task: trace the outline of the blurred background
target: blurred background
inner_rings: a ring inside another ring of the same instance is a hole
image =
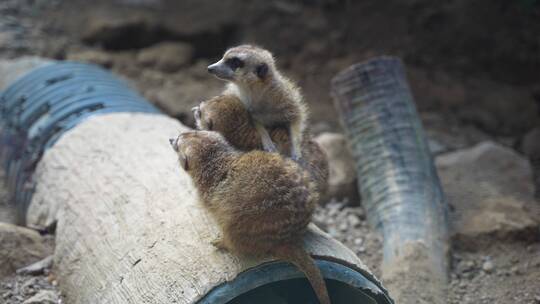
[[[279,67],[301,86],[311,110],[311,129],[330,155],[335,187],[324,208],[318,211],[316,221],[324,229],[348,245],[379,275],[380,239],[368,228],[357,192],[354,173],[330,94],[330,80],[336,73],[352,64],[380,55],[398,56],[404,61],[415,98],[446,191],[453,209],[454,227],[453,263],[449,303],[540,303],[540,247],[538,233],[538,217],[527,207],[534,204],[535,181],[540,184],[540,26],[540,0],[452,0],[448,1],[408,0],[395,1],[325,0],[214,1],[210,0],[0,0],[0,60],[32,55],[62,60],[75,60],[96,63],[127,79],[142,94],[166,113],[192,126],[191,107],[221,91],[223,83],[206,74],[206,66],[219,58],[227,47],[243,43],[253,43],[269,49],[275,54]],[[29,278],[18,276],[0,277],[0,302],[20,303],[41,288],[55,290],[53,280],[42,277],[35,281],[34,292],[23,288],[14,293],[12,284],[24,284]],[[10,212],[5,199],[0,202],[0,216]]]

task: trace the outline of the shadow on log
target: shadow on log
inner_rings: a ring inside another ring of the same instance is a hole
[[[313,302],[314,295],[308,282],[297,269],[283,262],[235,256],[218,251],[210,243],[219,233],[217,226],[198,202],[197,195],[188,176],[180,168],[176,157],[167,140],[187,128],[177,121],[161,114],[125,86],[105,71],[93,66],[71,63],[54,63],[37,60],[35,66],[0,61],[0,72],[7,72],[14,76],[0,84],[0,90],[33,67],[46,65],[31,72],[4,91],[1,96],[3,113],[11,113],[16,116],[2,115],[3,164],[9,166],[9,177],[13,184],[12,190],[25,213],[26,224],[38,228],[48,227],[56,223],[56,244],[54,265],[60,288],[69,303],[262,303],[266,302],[283,303]],[[392,303],[385,290],[364,265],[351,251],[315,227],[311,225],[304,242],[306,247],[315,257],[328,284],[333,303]],[[19,113],[30,113],[31,119],[19,119]],[[80,84],[68,90],[67,84],[76,83],[78,78]],[[90,99],[78,98],[85,94],[93,94]],[[41,105],[37,108],[30,99]],[[93,103],[83,103],[93,98]]]

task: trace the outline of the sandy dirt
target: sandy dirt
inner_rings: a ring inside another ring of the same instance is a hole
[[[401,57],[406,64],[410,82],[428,135],[443,151],[464,149],[484,140],[491,140],[518,151],[524,135],[540,123],[540,55],[540,3],[536,1],[452,1],[442,4],[426,0],[380,2],[335,0],[301,1],[266,1],[262,2],[193,0],[180,1],[140,0],[92,1],[2,0],[0,6],[0,58],[12,58],[32,54],[57,59],[83,60],[100,64],[123,76],[146,97],[167,113],[189,125],[193,123],[189,109],[198,102],[219,92],[222,83],[208,76],[205,71],[207,64],[218,58],[227,46],[252,41],[274,51],[280,67],[302,86],[312,112],[311,123],[313,132],[341,131],[329,94],[329,81],[334,74],[351,64],[378,55],[389,54]],[[538,232],[530,236],[501,237],[496,234],[487,236],[480,243],[455,241],[452,245],[448,303],[540,304],[540,237]],[[332,202],[317,211],[315,223],[352,249],[380,277],[381,239],[368,225],[361,207],[349,207],[359,202]],[[21,303],[41,289],[55,290],[53,273],[37,276],[12,276],[0,279],[0,302]],[[152,61],[151,48],[165,42],[174,42],[177,49],[189,47],[182,58],[168,57],[170,65]],[[11,221],[13,214],[6,195],[0,190],[0,221]]]

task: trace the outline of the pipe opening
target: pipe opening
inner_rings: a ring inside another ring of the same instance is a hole
[[[314,292],[310,284],[303,274],[291,264],[283,262],[270,262],[258,266],[241,273],[231,281],[222,284],[214,288],[196,304],[241,304],[254,303],[261,304],[318,303]],[[387,292],[374,277],[367,273],[361,272],[338,262],[323,260],[315,260],[326,282],[329,294],[333,304],[392,304],[393,302],[388,296]]]

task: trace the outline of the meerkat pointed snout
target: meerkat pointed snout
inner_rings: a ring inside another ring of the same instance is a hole
[[[251,83],[253,84],[259,81],[264,80],[274,67],[274,60],[270,52],[257,47],[246,45],[244,45],[229,49],[219,61],[208,66],[208,72],[220,79],[233,82],[234,83]]]
[[[280,127],[285,127],[288,131],[291,142],[291,150],[290,157],[294,160],[300,160],[302,153],[301,144],[307,121],[307,110],[299,89],[288,79],[279,73],[276,67],[274,58],[270,52],[264,49],[249,45],[242,45],[227,50],[222,59],[208,67],[209,72],[218,78],[230,82],[224,93],[226,95],[235,95],[241,100],[253,119],[255,127],[260,135],[264,150],[270,152],[278,151],[268,132],[269,128]]]

